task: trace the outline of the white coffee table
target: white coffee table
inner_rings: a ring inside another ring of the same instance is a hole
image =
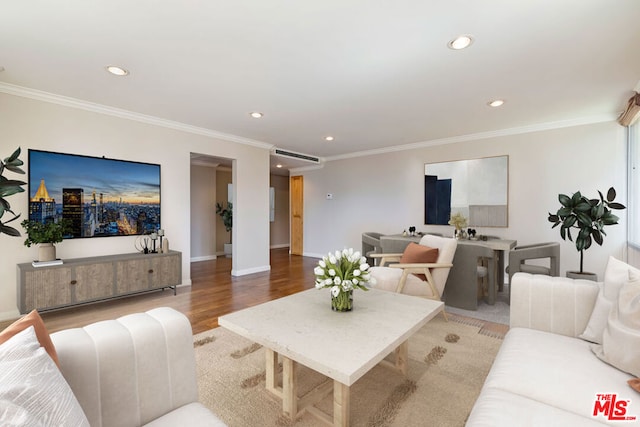
[[[311,289],[220,317],[219,325],[264,346],[266,350],[266,389],[283,399],[283,413],[292,419],[305,410],[334,426],[349,426],[349,387],[379,362],[389,364],[384,358],[392,352],[396,352],[395,368],[406,375],[408,351],[408,338],[442,310],[443,302],[377,290],[354,291],[354,309],[350,312],[333,312],[330,307],[330,294],[328,289]],[[295,363],[299,363],[327,376],[330,380],[302,397],[297,397],[297,387]],[[333,391],[333,419],[312,406]],[[278,384],[277,373],[278,354],[283,360],[282,388]]]

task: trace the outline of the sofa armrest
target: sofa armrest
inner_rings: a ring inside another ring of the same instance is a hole
[[[81,405],[91,425],[137,426],[142,425],[184,405],[197,401],[197,382],[191,325],[185,315],[173,309],[164,307],[141,313],[128,315],[115,320],[101,321],[82,328],[68,329],[50,335],[59,356],[61,371]]]
[[[514,275],[511,285],[510,316],[510,328],[522,327],[560,334],[572,337],[582,334],[590,318],[599,290],[599,284],[592,281],[540,275],[535,275],[519,272]]]

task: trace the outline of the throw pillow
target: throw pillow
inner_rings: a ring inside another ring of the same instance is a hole
[[[600,286],[596,302],[593,309],[590,319],[583,333],[579,335],[581,339],[598,344],[602,344],[602,336],[608,320],[609,314],[613,305],[613,301],[611,301],[604,296],[603,286]]]
[[[56,364],[59,367],[59,363],[57,353],[42,319],[35,309],[28,314],[19,319],[10,325],[0,333],[0,344],[5,342],[18,333],[24,330],[30,326],[34,327],[36,335],[40,344],[46,351]]]
[[[610,256],[605,269],[604,280],[604,296],[611,301],[616,301],[620,289],[629,279],[630,271],[640,275],[640,270],[637,269],[624,262],[617,259],[612,256]]]
[[[620,290],[617,300],[612,309],[603,333],[602,345],[592,346],[594,353],[602,360],[621,370],[637,377],[640,376],[640,276],[636,277],[634,273],[634,280],[627,281]]]
[[[77,426],[89,426],[88,421],[72,391],[59,370],[39,343],[33,326],[30,326],[0,345],[0,425]]]
[[[612,307],[618,296],[620,288],[630,279],[630,274],[636,274],[640,276],[640,270],[637,269],[611,256],[610,256],[605,270],[604,281],[601,287],[589,321],[585,329],[579,338],[598,344],[602,344],[602,333],[607,323],[608,317]]]
[[[412,241],[405,249],[400,260],[400,264],[427,263],[437,263],[439,252],[438,248],[434,248],[418,244]],[[427,277],[423,274],[414,274],[419,278],[424,281]]]

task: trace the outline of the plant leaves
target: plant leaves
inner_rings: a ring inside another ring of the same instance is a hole
[[[609,208],[618,210],[622,210],[626,208],[625,206],[620,203],[615,202],[611,202],[608,204]]]
[[[5,168],[15,173],[21,174],[25,174],[25,172],[20,168],[16,166],[9,164],[5,164]]]
[[[616,196],[616,192],[614,188],[612,187],[608,189],[607,196],[607,200],[608,202],[612,202],[615,198]]]
[[[20,232],[16,229],[12,227],[4,225],[5,224],[0,224],[0,234],[2,233],[15,237],[20,237]]]
[[[558,199],[562,206],[566,207],[570,207],[571,205],[571,200],[568,196],[563,194],[559,194]]]
[[[567,228],[571,227],[576,223],[577,219],[577,217],[572,215],[573,216],[569,216],[564,220],[563,225],[563,226]]]
[[[588,202],[581,201],[581,202],[577,204],[574,208],[574,210],[582,212],[586,212],[590,210],[592,206],[590,206],[592,205]]]
[[[579,191],[575,193],[574,193],[571,199],[572,205],[573,206],[577,205],[581,199],[582,197],[581,193]]]
[[[4,159],[5,164],[6,163],[11,162],[17,159],[19,156],[21,152],[21,148],[19,146],[12,154],[12,155]]]
[[[598,245],[602,246],[603,240],[602,234],[597,230],[593,230],[592,235],[594,240]]]

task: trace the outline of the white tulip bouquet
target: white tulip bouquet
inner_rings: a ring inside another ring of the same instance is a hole
[[[314,270],[316,279],[315,284],[316,289],[331,288],[332,302],[332,308],[338,311],[349,311],[352,307],[352,290],[357,289],[368,290],[367,284],[374,284],[375,280],[370,275],[369,270],[370,266],[366,263],[366,258],[359,253],[350,248],[323,256]]]

